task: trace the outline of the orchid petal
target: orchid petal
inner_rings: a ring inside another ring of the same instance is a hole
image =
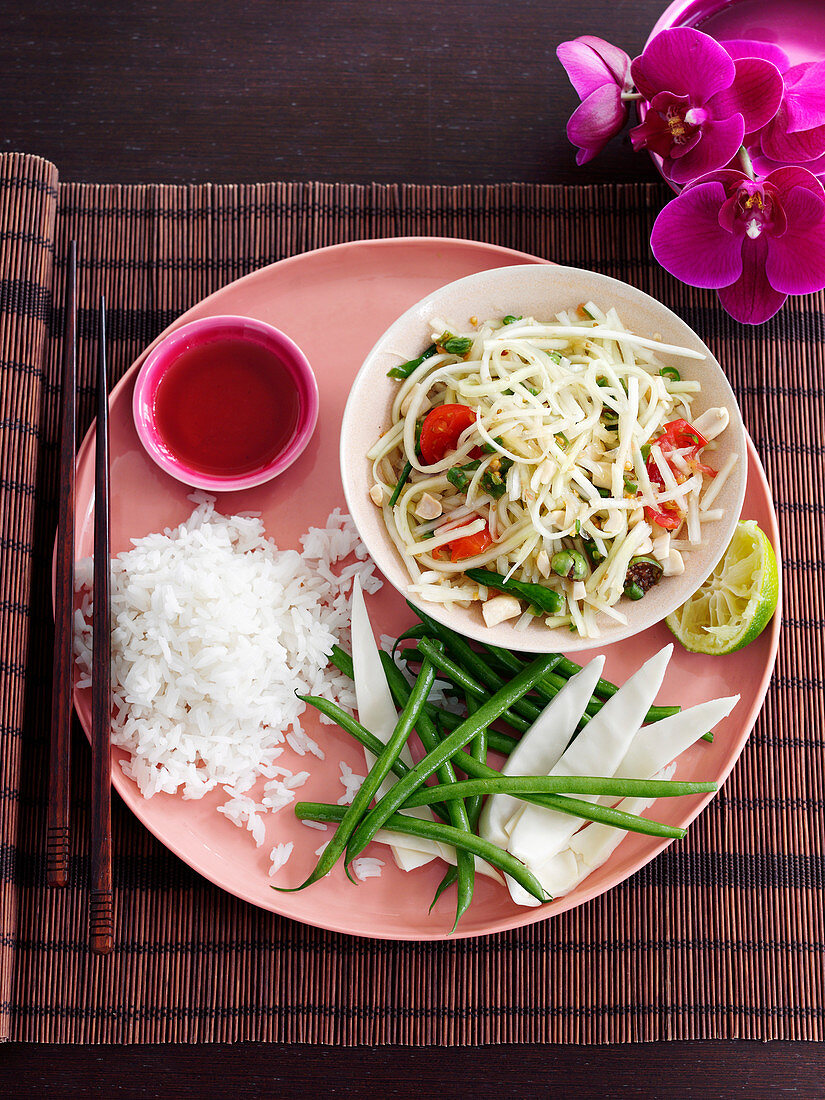
[[[806,188],[821,198],[825,198],[825,191],[822,184],[808,167],[794,166],[781,166],[772,171],[765,182],[773,187],[782,196],[796,186]]]
[[[825,153],[825,125],[812,129],[791,134],[788,130],[788,110],[787,103],[783,101],[774,119],[761,131],[760,138],[762,151],[772,159],[784,163],[794,163],[811,161]]]
[[[677,159],[665,163],[665,172],[674,183],[684,184],[725,166],[736,154],[741,145],[744,134],[744,124],[741,115],[737,114],[730,118],[718,121],[709,121],[704,123],[701,134],[701,140]],[[675,150],[670,155],[674,156]]]
[[[745,58],[735,62],[736,76],[731,86],[711,97],[705,107],[718,119],[724,119],[738,113],[742,115],[745,123],[745,132],[753,132],[765,125],[774,117],[781,103],[784,90],[783,77],[775,65],[757,58]]]
[[[601,39],[591,36],[583,36],[574,40],[561,43],[556,50],[557,57],[565,69],[572,84],[582,100],[606,84],[615,84],[623,88],[628,84],[629,76],[630,58],[627,54]]]
[[[698,183],[666,205],[656,219],[651,236],[651,248],[658,262],[675,277],[690,285],[714,289],[727,286],[738,279],[742,271],[742,256],[741,237],[734,236],[719,225],[718,217],[720,208],[726,199],[725,190],[720,182]]]
[[[825,61],[815,63],[803,63],[789,70],[785,75],[785,101],[787,109],[787,127],[789,134],[808,130],[825,125]]]
[[[767,320],[777,312],[785,302],[787,295],[773,288],[766,277],[765,264],[769,244],[763,235],[754,239],[741,238],[741,275],[735,282],[716,291],[723,307],[734,319],[747,324],[759,324]]]
[[[625,51],[596,36],[584,35],[580,40],[586,44],[601,57],[617,84],[630,88],[630,72],[631,58]]]
[[[812,293],[825,288],[825,194],[817,194],[805,187],[793,187],[782,199],[789,226],[783,236],[770,238],[765,270],[767,278],[775,290],[789,294]]]
[[[759,148],[749,150],[754,168],[758,175],[766,176],[785,166],[780,162],[774,160],[764,155]],[[817,159],[805,162],[805,169],[815,177],[822,177],[825,173],[825,154]]]
[[[759,58],[771,62],[783,74],[788,68],[790,63],[787,54],[780,48],[772,43],[756,40],[739,39],[735,40],[721,40],[720,43],[734,60],[742,58]]]
[[[665,120],[659,112],[651,108],[647,110],[643,122],[630,130],[630,139],[635,152],[645,148],[662,157],[669,155],[673,142],[673,136]]]
[[[703,104],[709,97],[731,85],[735,76],[734,62],[723,48],[709,36],[692,28],[676,27],[661,32],[652,39],[642,54],[632,62],[631,71],[636,88],[650,101],[657,92],[667,90],[679,95],[688,95],[695,105]]]
[[[628,116],[628,108],[621,98],[621,91],[616,84],[607,84],[598,88],[587,97],[572,114],[567,125],[567,136],[571,143],[579,147],[576,160],[578,165],[582,165],[597,155],[612,137],[621,130]]]
[[[682,139],[680,143],[674,143],[671,138],[671,146],[668,152],[668,157],[674,161],[676,161],[683,157],[696,147],[702,139],[703,133],[702,129],[697,129],[686,139]],[[690,175],[689,180],[697,178],[701,173],[694,173]]]

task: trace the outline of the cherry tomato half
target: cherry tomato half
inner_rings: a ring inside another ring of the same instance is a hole
[[[462,404],[443,404],[431,410],[426,416],[422,424],[419,447],[420,454],[425,463],[430,465],[440,461],[450,450],[455,450],[461,433],[476,422],[475,413],[470,407]]]
[[[647,518],[651,522],[666,530],[675,530],[680,527],[683,518],[681,514],[678,510],[658,510],[650,506],[645,506],[644,510]]]
[[[670,451],[677,449],[689,449],[688,462],[693,461],[708,442],[690,423],[683,419],[678,419],[665,425],[662,434],[653,441],[659,448],[661,454],[664,460]],[[660,488],[664,488],[664,480],[656,462],[651,455],[647,460],[646,467],[649,479]],[[709,467],[699,464],[698,469],[712,477],[716,475]]]
[[[672,449],[681,448],[690,448],[694,451],[692,458],[709,442],[690,423],[683,419],[678,419],[665,425],[661,436],[656,441],[659,445],[666,444]]]
[[[455,562],[481,554],[492,544],[492,538],[486,523],[484,528],[477,533],[454,540],[446,545],[450,552],[451,561]]]

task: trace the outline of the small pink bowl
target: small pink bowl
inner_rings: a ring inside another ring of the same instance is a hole
[[[317,422],[319,403],[317,383],[309,362],[299,347],[283,332],[264,322],[241,316],[216,316],[194,321],[176,329],[165,338],[147,355],[136,380],[133,398],[133,415],[138,436],[151,458],[168,474],[187,485],[216,492],[247,489],[264,483],[285,471],[300,455],[309,442]],[[159,385],[165,374],[184,352],[224,340],[255,344],[265,349],[284,369],[294,384],[298,402],[297,424],[282,447],[265,465],[238,473],[222,475],[195,468],[180,459],[164,439],[157,422],[156,401]]]

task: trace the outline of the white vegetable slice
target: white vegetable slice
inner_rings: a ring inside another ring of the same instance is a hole
[[[661,775],[666,767],[729,714],[739,700],[739,695],[708,701],[641,728],[634,738],[627,753],[615,773],[616,778],[650,779]],[[626,831],[607,825],[592,822],[573,836],[567,849],[558,853],[538,871],[534,871],[545,889],[553,897],[564,896],[607,860],[626,835]],[[639,797],[622,799],[617,808],[629,813],[640,814],[656,801]],[[537,900],[513,883],[509,883],[513,900],[529,907],[538,904]],[[598,801],[603,804],[611,804],[613,800],[603,795]]]
[[[572,836],[569,846],[557,853],[538,871],[534,871],[545,890],[553,898],[562,897],[570,892],[593,871],[609,858],[627,834],[624,830],[600,823],[592,823]],[[536,907],[541,903],[511,879],[507,880],[513,902],[526,907]],[[642,814],[655,800],[640,798],[622,799],[617,808],[629,813]]]
[[[605,824],[592,823],[572,837],[568,848],[559,854],[543,869],[541,881],[546,890],[551,891],[553,897],[561,897],[568,893],[600,866],[604,864],[627,835],[625,831]],[[627,797],[620,802],[616,808],[628,813],[639,815],[651,806],[655,800],[641,797]],[[655,778],[670,779],[675,769],[675,764],[668,769],[653,774]],[[525,893],[527,900],[520,903],[532,905],[536,900]]]
[[[673,648],[672,644],[662,649],[637,670],[589,722],[551,770],[550,775],[612,776],[625,756],[632,740],[642,723],[659,690]],[[516,823],[508,844],[508,850],[527,865],[535,873],[567,845],[568,840],[584,823],[582,819],[527,803]],[[517,885],[508,878],[511,889]],[[596,796],[588,796],[587,801],[594,801]]]
[[[677,757],[727,716],[733,709],[741,696],[736,696],[709,700],[639,729],[632,741],[628,750],[615,772],[615,777],[649,779]]]
[[[599,655],[566,683],[521,738],[501,769],[503,775],[539,775],[549,773],[564,752],[591,697],[604,665],[604,657]],[[485,839],[503,848],[507,847],[508,837],[505,825],[525,804],[511,795],[497,794],[487,798],[479,819],[478,832]]]
[[[355,689],[360,723],[383,742],[387,742],[395,727],[398,716],[380,659],[378,647],[373,634],[358,576],[354,580],[351,610],[352,649]],[[395,861],[402,870],[409,871],[428,863],[441,850],[438,845],[434,854],[428,848],[423,852],[404,838],[403,846],[393,843],[392,848]],[[388,775],[379,789],[379,798],[393,785],[395,779]],[[411,812],[416,816],[432,820],[432,815],[426,806]],[[411,767],[413,762],[407,746],[401,752],[401,759]],[[366,767],[371,768],[376,758],[365,748]]]

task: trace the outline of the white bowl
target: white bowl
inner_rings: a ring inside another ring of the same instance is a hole
[[[495,269],[466,277],[433,292],[402,315],[375,344],[354,381],[343,417],[340,454],[343,486],[350,513],[366,547],[388,582],[406,597],[410,581],[404,565],[386,529],[381,512],[370,500],[371,466],[365,455],[390,424],[391,405],[399,383],[386,375],[389,368],[418,355],[430,343],[432,318],[441,318],[454,331],[467,331],[472,316],[482,320],[513,314],[551,321],[558,312],[591,300],[605,310],[615,306],[624,324],[639,336],[659,336],[663,342],[700,351],[707,357],[701,361],[665,356],[686,378],[699,380],[702,389],[692,405],[697,415],[708,407],[725,406],[730,414],[729,426],[719,439],[712,463],[719,469],[732,451],[740,455],[714,506],[724,509],[724,519],[703,525],[704,545],[685,556],[685,573],[664,579],[637,602],[623,599],[620,606],[629,621],[624,626],[604,615],[599,617],[600,638],[583,638],[565,628],[548,628],[539,617],[524,630],[516,630],[510,621],[489,629],[482,618],[480,604],[449,609],[416,598],[412,601],[433,618],[473,640],[528,652],[576,651],[599,647],[638,634],[675,610],[707,578],[729,544],[741,512],[747,477],[746,437],[738,404],[722,369],[702,340],[676,314],[648,295],[620,281],[586,270],[550,265],[527,265]]]

